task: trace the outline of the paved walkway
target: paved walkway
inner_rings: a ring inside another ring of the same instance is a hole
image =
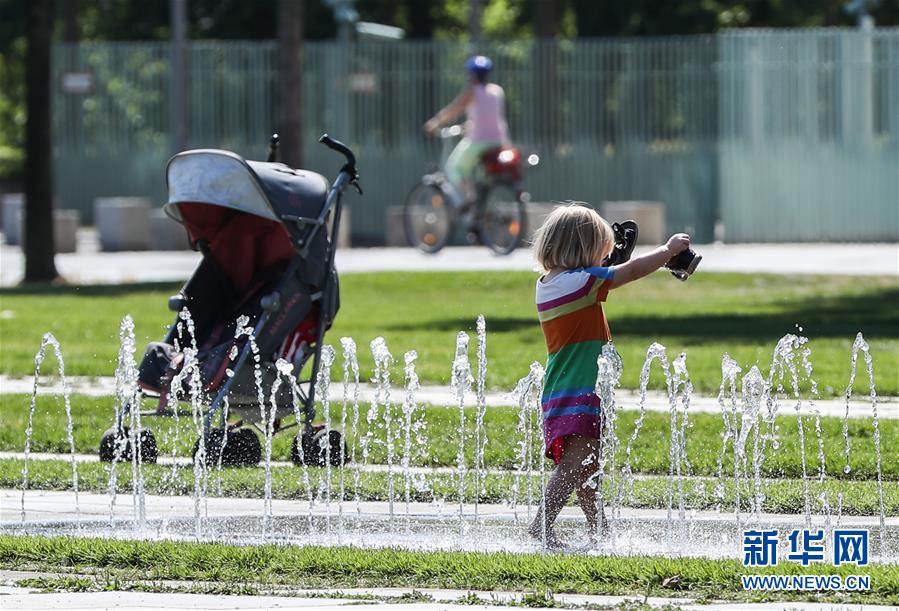
[[[115,380],[111,377],[67,377],[71,393],[92,396],[112,396],[115,391]],[[419,403],[447,406],[456,406],[458,402],[450,387],[426,385],[421,387],[416,396]],[[0,394],[31,394],[33,387],[33,378],[17,378],[0,374]],[[843,417],[846,412],[846,399],[829,399],[816,401],[814,406],[822,416]],[[715,397],[693,395],[689,408],[690,413],[720,413],[721,409]],[[884,419],[899,419],[899,397],[878,397],[878,417]],[[645,405],[646,411],[669,412],[670,408],[667,394],[659,391],[649,391]],[[849,409],[850,418],[870,418],[872,414],[870,401],[864,396],[854,396]],[[620,409],[635,410],[639,408],[640,398],[638,391],[620,390],[615,395]],[[517,405],[510,393],[493,391],[487,393],[486,402],[488,407]],[[42,381],[38,394],[62,394],[62,385],[53,378]],[[376,389],[372,385],[362,384],[360,388],[360,405],[374,401]],[[792,402],[782,402],[779,414],[790,415],[794,414]],[[401,401],[405,391],[399,387],[392,387],[391,394],[395,401]],[[336,383],[331,392],[331,398],[342,397],[342,391]],[[475,405],[475,395],[469,392],[466,404]],[[802,411],[811,413],[812,406],[807,402],[803,402]]]
[[[288,590],[282,595],[256,595],[226,596],[211,594],[132,592],[94,592],[44,593],[29,587],[19,587],[14,584],[20,580],[37,578],[54,579],[65,575],[15,571],[0,571],[0,581],[7,585],[0,586],[0,598],[4,609],[57,609],[61,611],[95,611],[101,609],[129,609],[147,611],[181,609],[217,611],[227,609],[278,609],[289,611],[312,608],[320,611],[343,610],[350,606],[365,606],[394,611],[466,611],[478,609],[519,611],[523,607],[506,605],[521,601],[525,594],[519,592],[454,590],[426,588],[371,588]],[[539,607],[529,604],[527,608],[540,609],[566,607],[636,605],[640,604],[666,608],[672,606],[685,611],[789,611],[895,611],[898,607],[874,605],[852,605],[829,603],[720,603],[697,604],[689,599],[651,597],[553,594],[552,599],[555,604],[551,607]],[[192,583],[155,580],[149,584],[156,588],[188,589]],[[429,598],[431,602],[406,602],[412,597]],[[480,599],[480,604],[460,603],[460,599]]]
[[[14,584],[20,580],[37,578],[54,579],[65,575],[15,571],[0,571],[0,581],[7,585],[0,586],[0,598],[4,609],[57,609],[61,611],[95,611],[101,609],[139,609],[143,611],[182,609],[217,611],[227,609],[279,609],[287,611],[313,608],[320,611],[343,610],[350,605],[398,611],[452,610],[465,611],[476,609],[520,611],[521,606],[509,606],[505,604],[522,601],[524,594],[519,592],[454,590],[426,588],[371,588],[288,590],[282,595],[258,595],[228,596],[205,594],[134,592],[100,592],[44,593],[29,587],[19,587]],[[725,610],[730,611],[895,611],[898,607],[874,605],[850,605],[830,603],[721,603],[697,604],[689,599],[651,597],[553,594],[554,607],[527,606],[532,609],[568,607],[631,605],[645,604],[654,607],[674,607],[687,611]],[[157,588],[186,588],[193,584],[155,580],[151,585]],[[482,604],[459,603],[460,599],[478,598]],[[428,598],[433,602],[406,602],[410,597]]]
[[[695,245],[696,249],[703,257],[699,272],[756,272],[808,274],[899,275],[899,244],[845,244],[777,244]],[[98,253],[96,233],[91,229],[79,231],[78,253],[56,255],[57,270],[70,282],[76,284],[100,284],[186,280],[198,264],[199,254],[189,251]],[[533,270],[535,263],[529,249],[521,249],[506,257],[494,255],[483,247],[448,247],[433,257],[410,248],[375,248],[338,250],[336,258],[337,269],[342,273],[391,271]],[[21,249],[3,244],[0,248],[0,286],[13,286],[21,280],[24,264]],[[648,248],[642,247],[635,252],[640,253]]]

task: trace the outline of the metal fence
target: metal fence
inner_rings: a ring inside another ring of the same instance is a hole
[[[487,45],[481,50],[495,58],[495,79],[505,87],[511,138],[541,155],[542,163],[527,181],[534,200],[581,199],[595,204],[612,199],[663,201],[669,230],[689,230],[700,242],[714,239],[716,223],[727,241],[899,240],[899,28],[874,30],[733,31],[713,36],[544,42],[520,41]],[[423,136],[421,123],[463,88],[466,46],[452,42],[360,42],[344,48],[332,42],[305,45],[303,112],[306,166],[327,175],[335,174],[340,162],[315,142],[325,130],[357,149],[366,197],[349,199],[355,242],[376,243],[384,239],[386,208],[401,204],[412,185],[439,157],[439,145]],[[161,203],[165,196],[164,164],[171,151],[169,128],[169,51],[166,43],[88,43],[56,48],[55,71],[92,71],[97,86],[88,96],[57,95],[55,103],[57,190],[62,206],[80,208],[89,219],[92,200],[101,195],[148,195]],[[274,43],[196,42],[188,44],[188,146],[228,148],[251,158],[262,158],[272,124],[276,63]]]

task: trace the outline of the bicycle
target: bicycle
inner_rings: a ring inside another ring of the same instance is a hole
[[[526,219],[525,206],[530,196],[521,186],[524,167],[534,167],[540,162],[537,154],[530,154],[523,161],[520,149],[510,146],[502,146],[484,153],[475,174],[475,186],[473,196],[462,195],[448,180],[441,170],[424,175],[420,183],[413,188],[405,202],[403,218],[406,238],[410,245],[430,254],[439,252],[452,238],[456,220],[461,219],[466,225],[468,239],[472,243],[480,242],[498,254],[507,255],[517,248],[526,235]],[[462,126],[456,125],[440,129],[439,136],[443,142],[442,167],[449,154],[449,142],[462,134]]]

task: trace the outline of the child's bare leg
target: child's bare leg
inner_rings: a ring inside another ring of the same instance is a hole
[[[591,452],[590,440],[577,435],[573,435],[568,438],[563,455],[560,462],[554,470],[546,487],[545,496],[545,506],[541,505],[527,532],[536,538],[541,538],[543,533],[543,521],[545,513],[547,539],[554,539],[553,525],[558,515],[582,478],[581,473],[584,469],[583,462]]]
[[[584,482],[580,482],[577,487],[577,495],[578,503],[586,517],[588,534],[592,537],[596,535],[598,524],[598,513],[596,503],[596,490],[588,486],[584,487]]]
[[[543,523],[545,511],[546,536],[548,541],[555,541],[553,526],[556,518],[575,488],[576,482],[576,474],[570,471],[564,464],[564,458],[555,468],[546,486],[544,502],[539,507],[537,513],[528,530],[529,534],[535,538],[543,538]]]
[[[599,466],[598,460],[599,448],[597,440],[587,439],[586,457],[582,460],[576,490],[578,502],[587,520],[587,531],[591,538],[595,537],[598,524],[598,513],[596,501],[596,486],[599,480],[595,476]]]

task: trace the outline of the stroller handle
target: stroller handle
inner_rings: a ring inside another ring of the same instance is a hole
[[[356,161],[354,153],[344,144],[338,140],[332,138],[326,133],[320,137],[319,142],[331,149],[340,153],[343,154],[347,162],[347,166],[355,170]]]

